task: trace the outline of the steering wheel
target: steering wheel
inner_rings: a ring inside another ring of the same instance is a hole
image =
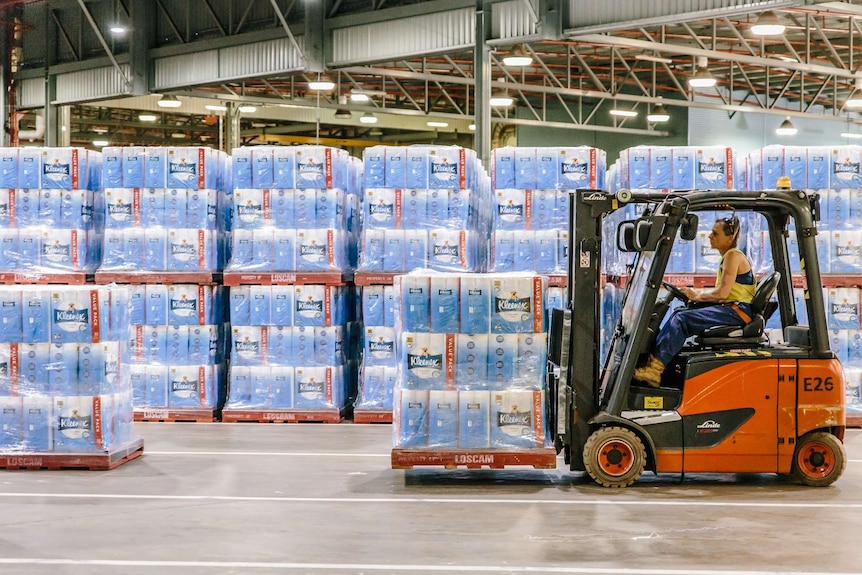
[[[663,280],[662,285],[669,293],[672,297],[679,299],[682,303],[687,305],[690,301],[687,295],[676,286]]]

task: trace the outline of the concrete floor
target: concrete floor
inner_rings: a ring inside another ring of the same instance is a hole
[[[844,477],[828,489],[805,488],[773,476],[690,476],[681,484],[676,477],[647,475],[624,491],[609,491],[565,470],[447,471],[440,469],[397,471],[389,469],[390,427],[353,425],[164,424],[150,423],[136,427],[145,440],[145,456],[109,472],[0,472],[0,574],[147,575],[310,573],[316,574],[549,573],[652,575],[745,575],[785,573],[861,573],[862,563],[862,430],[849,430],[845,441],[849,460]]]

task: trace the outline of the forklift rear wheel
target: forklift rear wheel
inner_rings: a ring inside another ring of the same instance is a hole
[[[584,461],[585,467],[591,477],[602,486],[620,488],[630,485],[639,478],[645,467],[646,455],[644,444],[636,434],[627,428],[614,426],[600,428],[589,436],[584,447]]]
[[[808,486],[823,487],[830,485],[842,475],[846,465],[846,458],[842,442],[829,432],[818,431],[806,434],[798,441],[792,465],[792,475],[794,479]]]

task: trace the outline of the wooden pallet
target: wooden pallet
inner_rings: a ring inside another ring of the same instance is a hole
[[[556,451],[551,448],[542,448],[527,450],[481,449],[471,450],[393,449],[391,455],[391,465],[393,469],[411,469],[418,466],[441,466],[447,469],[455,469],[461,467],[476,469],[487,467],[494,469],[500,469],[512,466],[530,466],[537,469],[556,469]]]
[[[0,455],[0,469],[11,470],[57,470],[80,469],[96,471],[107,471],[142,455],[144,451],[142,439],[137,439],[123,447],[109,452],[101,453],[31,453],[9,454]]]
[[[191,422],[208,423],[218,421],[219,411],[214,408],[184,409],[162,408],[148,408],[134,410],[134,421],[139,422]]]
[[[341,272],[313,272],[292,271],[288,272],[224,272],[223,277],[224,285],[229,286],[252,285],[294,285],[317,284],[336,286],[344,285],[353,279],[348,275]]]
[[[62,272],[52,273],[30,272],[10,272],[0,272],[0,284],[38,284],[42,285],[53,284],[76,285],[83,285],[87,283],[88,279],[92,279],[92,274],[87,274],[84,272],[70,272],[66,273]]]
[[[117,271],[97,271],[95,275],[95,283],[100,284],[118,283],[125,284],[188,284],[209,285],[221,283],[221,274],[207,271],[193,272],[149,271],[131,271],[127,272]]]
[[[365,424],[378,423],[391,424],[393,420],[393,415],[391,410],[371,409],[362,409],[354,408],[353,419],[354,423],[359,424]]]
[[[862,427],[862,413],[846,413],[846,427]]]
[[[222,414],[222,421],[226,423],[240,423],[244,422],[259,423],[339,423],[343,421],[345,416],[345,409],[331,409],[312,410],[258,409],[254,410],[232,409],[223,409]]]

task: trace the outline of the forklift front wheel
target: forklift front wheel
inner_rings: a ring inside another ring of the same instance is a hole
[[[590,435],[585,444],[583,454],[585,467],[591,477],[599,484],[606,487],[621,488],[630,485],[637,480],[645,468],[646,458],[646,451],[642,440],[633,432],[627,428],[616,426],[609,426],[598,429]]]
[[[844,449],[840,440],[832,434],[824,431],[810,432],[799,439],[792,464],[792,477],[807,486],[822,487],[830,485],[842,475],[846,465],[846,459]]]

